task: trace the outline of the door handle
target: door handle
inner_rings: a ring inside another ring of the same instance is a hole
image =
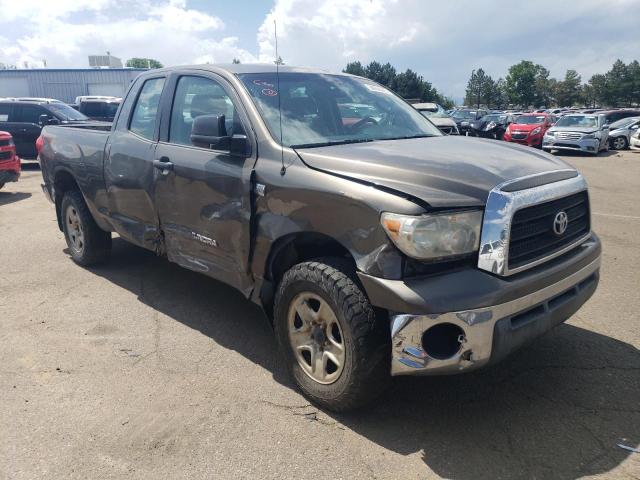
[[[174,166],[175,165],[171,162],[170,162],[168,157],[161,157],[160,159],[156,160],[153,161],[153,166],[158,169],[162,171],[162,173],[167,174],[169,170],[173,170]]]

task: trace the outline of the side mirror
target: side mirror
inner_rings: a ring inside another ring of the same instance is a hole
[[[629,128],[632,130],[638,130],[636,129],[640,128],[640,125],[635,124],[637,125],[633,125]]]
[[[602,129],[609,129],[610,125],[607,123],[605,123],[602,127]]]
[[[48,115],[44,114],[40,114],[38,123],[40,126],[51,125],[57,125],[60,123],[58,119],[54,118],[52,118]]]
[[[224,115],[203,115],[194,118],[190,138],[192,144],[197,147],[220,150],[229,150],[231,137],[227,135]]]

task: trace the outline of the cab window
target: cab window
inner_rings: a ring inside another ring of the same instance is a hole
[[[192,144],[190,137],[194,119],[200,116],[208,115],[225,116],[226,136],[231,136],[235,133],[239,133],[242,129],[240,125],[235,106],[227,93],[220,83],[209,78],[194,76],[182,76],[178,81],[175,93],[171,115],[169,135],[169,143],[188,145]]]
[[[147,139],[152,140],[154,136],[157,114],[161,95],[165,80],[164,78],[154,78],[146,81],[143,86],[137,99],[130,122],[129,130],[138,135]]]

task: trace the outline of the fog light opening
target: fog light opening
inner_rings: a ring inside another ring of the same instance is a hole
[[[439,360],[445,360],[450,358],[457,354],[460,350],[461,344],[465,342],[465,335],[463,330],[459,326],[449,323],[440,323],[428,329],[423,333],[422,340],[422,345],[423,349],[431,358]]]

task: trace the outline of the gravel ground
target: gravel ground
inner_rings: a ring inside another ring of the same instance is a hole
[[[346,415],[328,414],[313,407],[292,387],[276,354],[273,335],[259,309],[228,287],[173,264],[116,239],[111,264],[86,270],[70,262],[62,234],[57,229],[53,209],[40,191],[40,172],[32,165],[17,183],[7,185],[0,193],[0,321],[0,478],[22,479],[41,478],[209,478],[271,478],[510,479],[640,478],[640,455],[617,447],[620,442],[636,448],[640,443],[640,184],[640,154],[611,152],[595,158],[574,155],[566,158],[586,175],[591,188],[594,225],[604,244],[601,285],[592,299],[566,323],[494,368],[461,376],[395,379],[392,390],[367,410]]]

